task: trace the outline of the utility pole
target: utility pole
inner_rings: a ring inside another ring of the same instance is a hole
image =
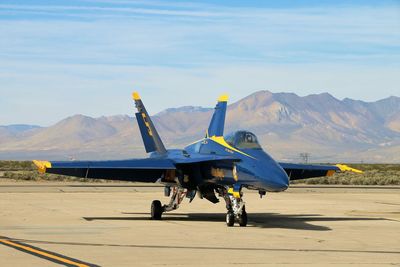
[[[299,155],[303,163],[307,164],[309,161],[310,156],[311,158],[311,154],[306,152],[302,152],[304,153],[300,153]]]

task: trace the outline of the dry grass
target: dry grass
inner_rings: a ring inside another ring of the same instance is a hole
[[[0,171],[32,171],[36,170],[35,166],[34,165],[31,161],[0,161]]]

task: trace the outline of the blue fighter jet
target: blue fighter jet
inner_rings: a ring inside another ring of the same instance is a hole
[[[209,126],[203,139],[195,142],[182,149],[166,149],[138,93],[134,92],[133,97],[137,110],[136,117],[146,151],[150,156],[144,159],[137,159],[102,161],[34,161],[40,172],[96,179],[118,180],[135,182],[160,183],[165,186],[164,190],[165,196],[171,197],[170,202],[163,206],[159,200],[154,200],[151,205],[151,219],[160,220],[163,213],[178,209],[184,198],[189,198],[191,203],[197,193],[201,198],[217,204],[220,197],[224,199],[227,208],[226,225],[232,227],[236,221],[240,226],[247,226],[247,214],[243,197],[243,188],[258,191],[261,197],[268,192],[281,192],[287,189],[291,180],[325,176],[330,176],[337,172],[348,171],[361,172],[344,165],[336,165],[332,166],[279,163],[263,150],[254,134],[248,131],[240,130],[224,137],[224,128],[228,97],[224,95],[219,98]]]

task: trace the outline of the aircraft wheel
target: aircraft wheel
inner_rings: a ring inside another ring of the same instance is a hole
[[[161,220],[161,217],[164,210],[160,201],[158,200],[154,200],[151,205],[151,219],[154,220]]]
[[[243,227],[247,226],[248,217],[247,216],[247,212],[244,210],[243,210],[241,215],[239,215],[238,220],[240,226]]]
[[[228,227],[232,227],[234,225],[235,219],[234,213],[230,211],[228,211],[226,217],[226,223]]]

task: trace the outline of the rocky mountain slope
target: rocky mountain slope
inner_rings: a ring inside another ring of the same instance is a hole
[[[391,97],[374,102],[366,102],[349,99],[339,100],[327,93],[302,97],[292,93],[272,93],[268,91],[259,91],[229,106],[226,121],[226,133],[238,129],[247,129],[257,134],[264,148],[277,158],[282,160],[299,161],[299,153],[310,152],[312,161],[393,162],[400,162],[400,97]],[[80,115],[76,115],[65,119],[50,127],[42,128],[35,126],[0,126],[0,159],[22,159],[39,158],[62,159],[72,158],[83,159],[94,159],[139,157],[145,155],[139,131],[133,116],[123,115],[95,118]],[[214,109],[197,107],[168,108],[152,117],[167,147],[172,148],[181,147],[204,136]]]

